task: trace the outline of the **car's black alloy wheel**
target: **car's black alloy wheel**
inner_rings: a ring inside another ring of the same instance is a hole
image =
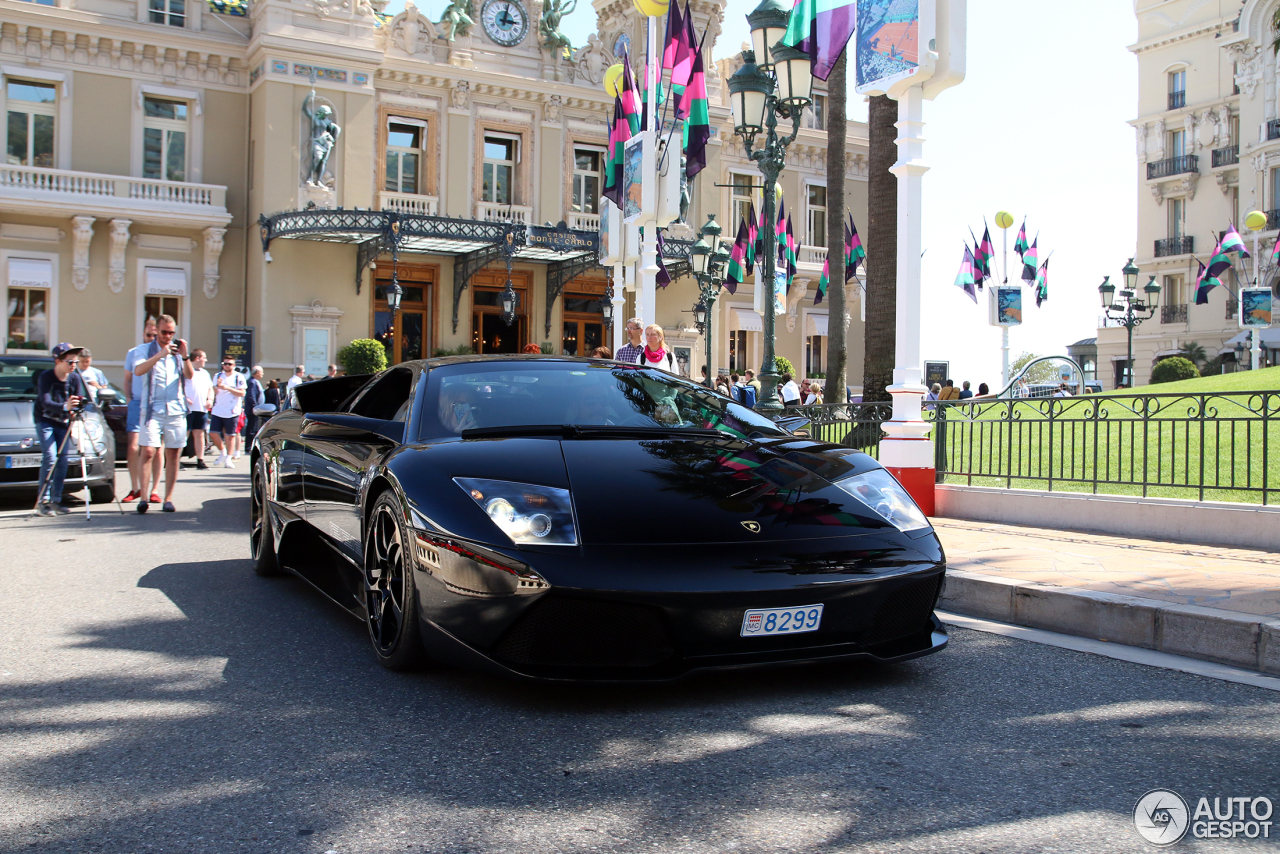
[[[281,573],[275,548],[274,533],[268,513],[265,464],[260,460],[254,467],[251,494],[251,553],[256,573],[263,576],[277,575]]]
[[[372,643],[381,663],[392,670],[406,670],[421,666],[425,659],[418,627],[416,595],[412,569],[413,561],[411,536],[403,522],[403,514],[393,492],[387,492],[380,495],[372,511],[366,532],[364,577],[367,623]]]

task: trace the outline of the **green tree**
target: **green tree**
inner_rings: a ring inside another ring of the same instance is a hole
[[[896,147],[898,104],[886,96],[874,96],[869,99],[869,163],[866,286],[866,322],[864,334],[863,402],[890,401],[886,388],[891,383],[896,351],[896,270],[898,199],[897,178],[889,171],[897,159]]]
[[[1162,360],[1154,366],[1151,376],[1151,384],[1157,384],[1195,378],[1200,376],[1200,372],[1190,360],[1179,356],[1175,356]]]
[[[1060,380],[1057,366],[1049,362],[1043,362],[1033,367],[1026,377],[1027,383],[1056,383]],[[1010,363],[1010,379],[1016,378],[1023,369],[1031,362],[1041,358],[1041,355],[1025,351]]]
[[[1181,347],[1180,354],[1199,368],[1209,361],[1209,356],[1203,345],[1196,342],[1188,342]]]
[[[356,339],[341,349],[336,357],[348,375],[374,374],[387,368],[387,361],[386,349],[382,343],[372,339]]]

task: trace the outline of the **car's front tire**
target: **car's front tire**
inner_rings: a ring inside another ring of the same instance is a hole
[[[274,530],[271,524],[267,501],[265,464],[259,459],[253,470],[251,497],[251,553],[255,573],[262,576],[280,575],[282,571],[279,565],[274,539]]]
[[[413,575],[413,540],[394,492],[386,491],[377,498],[366,529],[364,569],[366,622],[375,652],[381,664],[391,670],[401,671],[420,668],[428,662],[419,631],[415,583]]]

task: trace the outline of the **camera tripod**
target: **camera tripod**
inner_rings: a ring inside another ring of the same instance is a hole
[[[61,458],[72,435],[76,435],[76,446],[80,456],[81,480],[85,495],[85,521],[91,520],[91,496],[87,476],[87,464],[83,447],[83,409],[71,410],[66,432],[58,447],[54,463],[42,479],[32,511],[28,518],[32,518],[37,514],[57,465],[57,461]],[[113,489],[113,497],[121,514],[125,512]],[[76,424],[81,424],[81,430],[75,430]]]

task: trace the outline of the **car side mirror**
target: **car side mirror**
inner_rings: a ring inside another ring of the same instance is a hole
[[[97,391],[97,400],[100,407],[105,408],[116,404],[119,402],[117,394],[113,389],[102,388]]]
[[[264,403],[255,406],[252,411],[254,416],[262,418],[269,418],[275,414],[277,408],[274,404]]]

